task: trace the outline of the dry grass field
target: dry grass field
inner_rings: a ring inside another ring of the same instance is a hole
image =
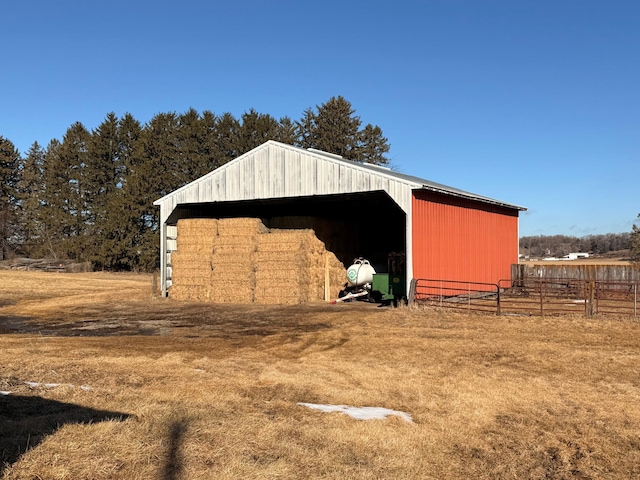
[[[457,315],[424,310],[380,308],[367,304],[280,306],[199,304],[152,297],[151,277],[138,275],[66,274],[0,271],[0,391],[0,419],[0,475],[7,479],[288,479],[292,478],[365,479],[640,479],[640,324],[628,321],[590,320],[577,317],[529,318]],[[395,416],[382,420],[357,420],[340,413],[324,413],[301,406],[297,402],[385,407],[411,414],[413,424]]]

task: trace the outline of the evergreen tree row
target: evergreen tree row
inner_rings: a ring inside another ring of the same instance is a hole
[[[305,148],[316,148],[341,155],[348,160],[387,164],[389,145],[380,128],[369,124],[363,127],[351,104],[342,97],[335,97],[314,109],[307,109],[298,122],[286,117],[278,119],[251,109],[238,119],[229,113],[217,115],[209,111],[198,113],[194,108],[182,114],[158,113],[144,126],[129,113],[120,118],[111,112],[95,130],[89,131],[79,121],[70,126],[61,140],[53,139],[45,148],[36,141],[23,157],[9,140],[0,136],[0,260],[11,254],[37,258],[71,259],[91,262],[96,269],[146,271],[156,268],[159,262],[158,211],[152,202],[271,139]]]

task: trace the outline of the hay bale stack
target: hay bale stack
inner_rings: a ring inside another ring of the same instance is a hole
[[[218,237],[211,256],[212,274],[212,300],[217,303],[253,303],[255,286],[255,263],[256,239],[260,234],[268,231],[260,219],[254,218],[232,218],[228,219],[220,219],[218,223]]]
[[[177,240],[178,250],[171,255],[172,279],[171,296],[180,300],[206,301],[211,299],[211,282],[212,270],[210,260],[210,256],[213,251],[217,236],[218,219],[180,219],[177,226]]]
[[[233,218],[229,219],[185,219],[178,222],[178,250],[172,253],[172,278],[171,297],[183,300],[210,301],[221,303],[293,304],[324,300],[325,282],[328,277],[331,298],[336,298],[345,278],[345,268],[333,253],[329,252],[311,229],[286,230],[268,230],[258,218]]]
[[[344,268],[334,255],[326,251],[324,245],[316,236],[313,230],[273,230],[268,234],[262,234],[257,237],[255,302],[269,304],[290,304],[324,300],[325,268],[329,267],[329,278],[335,280],[340,275],[340,280],[331,291],[332,296],[334,289],[336,297],[344,277]]]

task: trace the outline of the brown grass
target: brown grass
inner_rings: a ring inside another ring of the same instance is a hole
[[[282,306],[202,304],[159,299],[151,295],[151,276],[88,274],[57,274],[0,271],[0,389],[13,391],[10,396],[0,396],[0,455],[11,463],[4,468],[5,479],[155,479],[310,478],[559,479],[638,478],[640,474],[640,330],[638,323],[589,320],[577,317],[548,319],[469,316],[423,310],[383,309],[363,303]],[[358,421],[337,413],[325,414],[298,406],[296,402],[381,406],[411,413],[414,424],[390,416],[387,420]],[[54,388],[26,386],[25,381],[62,384]]]

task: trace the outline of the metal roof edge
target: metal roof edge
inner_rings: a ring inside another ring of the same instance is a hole
[[[521,211],[525,211],[529,210],[525,207],[482,196],[456,189],[450,189],[444,185],[445,188],[440,188],[430,185],[422,185],[422,187],[415,190],[427,190],[448,195],[494,205]]]

